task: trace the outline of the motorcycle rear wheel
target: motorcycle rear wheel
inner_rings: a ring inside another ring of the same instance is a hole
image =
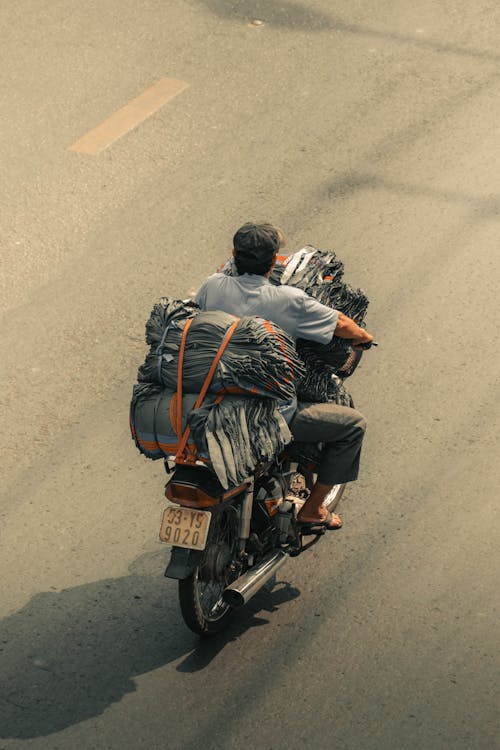
[[[234,610],[222,601],[222,596],[226,583],[214,580],[200,580],[200,568],[198,566],[193,573],[184,580],[179,580],[179,600],[182,616],[187,626],[195,633],[202,636],[210,636],[222,631],[228,626]]]
[[[222,600],[223,591],[231,581],[238,577],[238,568],[234,563],[238,533],[237,526],[237,514],[234,507],[229,506],[223,509],[213,518],[208,543],[200,563],[188,577],[179,581],[179,600],[182,616],[187,626],[195,633],[202,636],[210,636],[222,631],[228,626],[233,614],[233,608]]]

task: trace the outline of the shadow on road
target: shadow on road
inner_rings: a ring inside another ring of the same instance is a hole
[[[235,613],[234,619],[228,629],[223,633],[204,641],[177,666],[177,672],[196,672],[206,667],[210,662],[224,647],[229,642],[235,640],[245,633],[248,629],[268,624],[270,620],[257,616],[260,612],[265,611],[271,613],[276,611],[280,605],[299,596],[301,591],[285,582],[279,582],[262,589],[243,609]]]
[[[214,14],[226,20],[247,23],[254,19],[261,19],[268,25],[292,30],[313,31],[333,31],[386,42],[413,46],[433,53],[453,55],[496,63],[500,60],[500,55],[495,51],[488,49],[472,48],[441,39],[417,35],[410,29],[407,33],[389,30],[352,22],[312,9],[301,3],[290,0],[280,0],[274,2],[270,0],[196,0]]]
[[[229,630],[214,639],[201,641],[184,626],[177,604],[176,585],[162,578],[165,556],[164,551],[142,556],[132,567],[130,576],[104,580],[56,592],[45,592],[34,596],[24,608],[0,622],[0,693],[2,697],[0,715],[0,737],[5,738],[30,738],[48,735],[100,714],[110,705],[136,689],[133,678],[163,666],[186,654],[186,659],[176,668],[182,672],[195,672],[204,669],[227,643],[239,637],[249,628],[266,624],[267,620],[257,616],[261,609],[272,613],[281,602],[297,597],[301,593],[285,584],[272,591],[262,591],[241,613],[237,613]]]
[[[270,0],[241,0],[236,2],[232,0],[198,0],[211,12],[225,19],[247,23],[253,19],[263,19],[265,23],[273,26],[310,31],[317,30],[323,30],[335,27],[331,18],[298,2],[290,0],[280,0],[280,2],[270,2]]]

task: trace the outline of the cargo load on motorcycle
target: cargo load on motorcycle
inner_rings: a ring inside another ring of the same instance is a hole
[[[237,485],[252,473],[259,461],[269,460],[290,442],[291,436],[284,415],[295,402],[296,384],[304,373],[304,367],[291,339],[283,330],[271,322],[258,317],[237,318],[224,312],[202,312],[195,303],[163,298],[154,307],[146,326],[146,341],[151,347],[138,372],[138,383],[134,388],[130,411],[131,431],[139,450],[152,460],[174,454],[176,463],[210,462],[223,486]]]

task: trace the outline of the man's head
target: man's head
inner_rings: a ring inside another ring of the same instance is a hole
[[[238,229],[233,239],[234,252],[233,253],[238,274],[249,273],[266,276],[274,264],[279,247],[285,244],[285,237],[281,229],[267,223],[259,224],[247,223]]]

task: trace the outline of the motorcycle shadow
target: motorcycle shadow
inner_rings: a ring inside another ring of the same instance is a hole
[[[249,629],[269,624],[269,620],[258,615],[263,611],[271,613],[276,612],[279,606],[300,596],[300,590],[286,582],[271,580],[243,607],[235,612],[230,625],[222,632],[209,638],[203,638],[195,650],[175,668],[180,672],[195,672],[206,668],[227,644],[238,639]]]
[[[46,736],[98,715],[126,694],[136,690],[134,678],[164,666],[188,654],[181,667],[182,671],[195,671],[204,668],[227,641],[236,638],[252,625],[263,624],[256,616],[261,608],[272,612],[286,593],[261,592],[242,614],[238,613],[231,628],[212,642],[202,642],[186,628],[180,617],[175,582],[166,580],[161,574],[166,562],[164,550],[142,555],[131,567],[129,576],[102,580],[68,589],[38,593],[21,609],[0,621],[0,737],[22,739]]]

